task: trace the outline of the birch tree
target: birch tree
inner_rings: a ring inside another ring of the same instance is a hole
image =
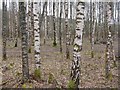
[[[25,2],[19,2],[19,6],[20,16],[19,17],[20,21],[19,25],[20,23],[20,28],[22,35],[22,39],[21,37],[22,41],[21,39],[22,43],[22,68],[23,78],[23,82],[24,82],[28,81],[29,77],[29,71],[28,58],[28,37],[26,27],[26,9]]]
[[[69,38],[73,37],[72,36],[71,31],[72,33],[73,27],[72,17],[73,15],[72,10],[73,2],[70,2],[70,29],[71,33],[70,31],[70,37]],[[71,40],[71,39],[70,38],[70,40]]]
[[[12,35],[11,32],[11,26],[10,28],[11,24],[10,19],[11,14],[10,7],[10,0],[9,3],[9,14],[8,12],[9,16],[9,37],[10,39]]]
[[[92,19],[93,24],[93,28],[91,32],[92,32],[91,39],[91,58],[94,58],[94,43],[95,31],[96,20],[95,15],[96,14],[95,9],[95,3],[93,3],[93,21]]]
[[[53,2],[53,29],[54,35],[53,46],[56,46],[57,45],[56,38],[56,33],[55,20],[55,2]]]
[[[80,53],[82,49],[82,34],[83,36],[82,32],[84,27],[84,14],[85,2],[83,2],[80,0],[79,1],[77,4],[76,13],[76,24],[75,37],[73,51],[73,58],[72,63],[71,74],[71,78],[75,83],[78,88],[79,83],[80,73],[81,72],[80,68],[81,54]]]
[[[10,34],[10,38],[13,39],[14,35],[13,33],[14,31],[13,25],[14,27],[13,22],[14,18],[13,17],[13,11],[12,2],[9,2],[9,28]]]
[[[45,8],[47,4],[47,2],[46,0],[43,6],[42,15],[40,16],[39,23],[39,27],[40,29],[42,25],[43,17],[45,12]]]
[[[90,43],[93,41],[91,40],[92,38],[91,39],[92,35],[91,37],[92,33],[91,34],[93,27],[92,29],[93,21],[92,23],[93,19],[92,14],[93,16],[92,10],[93,6],[91,0],[90,1],[90,27],[89,25],[90,29],[89,33],[90,31],[89,35]]]
[[[74,22],[73,23],[73,28],[75,28],[76,23],[75,20],[76,15],[75,17],[76,13],[76,10],[77,2],[73,2],[73,8],[72,13],[73,11],[72,16]],[[73,37],[71,45],[72,44],[73,46],[74,42],[75,35],[75,31],[74,29],[72,33],[73,33],[73,34],[72,38]],[[71,35],[72,35],[72,34],[71,34]]]
[[[53,1],[49,0],[49,13],[48,26],[50,32],[52,28],[51,27],[51,23],[52,17],[51,19],[52,11],[52,2]],[[48,39],[50,36],[51,35],[48,35]]]
[[[113,43],[111,30],[112,25],[111,27],[112,22],[111,24],[112,18],[112,2],[108,2],[107,5],[107,10],[108,8],[107,12],[107,16],[108,30],[108,35],[107,39],[106,52],[106,78],[110,78],[109,77],[111,74],[111,70],[113,59]]]
[[[3,55],[3,60],[6,60],[7,59],[6,52],[6,34],[7,26],[6,25],[7,21],[6,16],[7,18],[7,7],[5,3],[5,0],[3,0],[2,5],[2,12],[3,10],[2,15],[2,37],[3,49],[2,47],[3,51],[2,49]]]
[[[29,34],[29,39],[28,37],[29,41],[29,44],[28,42],[29,46],[29,53],[31,53],[32,40],[32,32],[33,30],[31,22],[32,21],[31,18],[31,13],[32,15],[31,8],[32,8],[31,5],[32,4],[29,0],[28,3],[28,10],[27,19],[28,21],[27,26],[29,27],[27,27]]]
[[[96,38],[96,42],[99,42],[100,35],[99,35],[102,27],[101,23],[102,25],[102,17],[101,19],[102,13],[102,4],[103,3],[99,2],[99,14],[98,25],[98,29]]]
[[[46,44],[47,34],[47,28],[48,30],[47,25],[47,5],[45,5],[45,21],[44,28],[45,26],[44,31],[45,29],[44,36],[44,44]]]
[[[60,12],[59,25],[59,38],[60,50],[61,54],[62,52],[62,36],[61,27],[62,21],[61,23],[62,15],[62,5],[63,5],[61,1],[60,4]]]
[[[55,19],[56,25],[56,40],[58,36],[57,33],[59,29],[59,18],[58,20],[59,16],[59,0],[58,0],[55,5],[56,6],[55,10],[56,16],[56,21]]]
[[[40,34],[39,21],[39,12],[38,8],[39,10],[38,6],[39,8],[39,3],[37,2],[33,2],[33,6],[34,20],[34,52],[35,66],[35,75],[38,71],[40,74],[40,64],[41,66],[40,61]],[[40,75],[36,75],[39,77],[40,79]]]
[[[107,11],[106,6],[107,8],[107,2],[102,3],[104,4],[103,7],[104,20],[104,26],[103,35],[103,39],[102,43],[105,44],[106,44],[107,40],[108,27],[108,23],[107,20],[108,22],[107,17]]]
[[[70,34],[69,36],[70,33],[68,29],[68,4],[67,0],[65,0],[65,8],[64,6],[65,10],[65,24],[66,36],[66,58],[69,59],[70,57],[70,50],[69,52],[70,47],[69,49],[70,42],[69,37],[70,39]]]
[[[13,9],[12,7],[13,11],[13,14],[15,18],[13,19],[14,29],[14,33],[15,43],[15,47],[17,47],[18,37],[18,23],[17,10],[17,3],[16,2],[12,2]]]
[[[34,20],[33,7],[33,2],[31,2],[31,29],[32,33],[31,31],[32,37],[31,35],[32,42],[32,46],[34,46]]]

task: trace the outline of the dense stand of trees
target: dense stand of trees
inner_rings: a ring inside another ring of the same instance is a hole
[[[48,40],[52,39],[53,46],[59,46],[59,49],[62,54],[63,50],[62,44],[66,41],[66,59],[70,59],[70,43],[73,47],[73,57],[71,69],[71,74],[70,76],[72,81],[75,83],[76,87],[79,87],[80,76],[81,72],[81,56],[83,37],[86,37],[89,41],[90,39],[91,47],[91,58],[94,58],[94,44],[105,44],[106,46],[105,55],[106,65],[105,69],[106,73],[106,77],[108,78],[110,73],[111,73],[111,64],[112,62],[116,63],[115,57],[115,53],[113,47],[113,42],[116,37],[117,39],[117,36],[119,28],[119,7],[119,2],[82,2],[82,0],[78,0],[78,2],[69,2],[65,0],[65,2],[34,2],[28,1],[27,3],[25,2],[9,2],[9,8],[7,8],[7,3],[3,0],[2,7],[2,28],[3,56],[3,60],[7,60],[6,49],[6,44],[7,40],[15,41],[14,42],[14,47],[17,47],[19,39],[21,40],[22,60],[23,83],[28,81],[29,80],[29,76],[28,53],[32,53],[32,49],[34,52],[35,68],[35,73],[36,77],[41,78],[40,74],[41,72],[40,68],[42,67],[41,62],[41,47],[42,39],[44,39],[44,45],[47,44]],[[32,46],[34,46],[34,51],[32,48]]]

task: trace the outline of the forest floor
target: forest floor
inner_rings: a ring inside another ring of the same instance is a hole
[[[18,46],[19,47],[14,47],[14,43],[9,41],[7,43],[7,60],[0,62],[0,66],[2,66],[2,73],[3,71],[2,80],[2,87],[5,88],[16,88],[20,87],[27,88],[49,88],[62,87],[66,88],[68,87],[68,83],[70,79],[70,72],[71,62],[73,58],[72,56],[72,52],[73,48],[71,44],[70,49],[70,59],[66,59],[65,52],[65,42],[63,45],[63,53],[60,53],[59,50],[59,45],[58,45],[55,47],[52,46],[52,41],[46,41],[48,42],[44,45],[42,41],[41,48],[41,71],[42,73],[41,80],[36,80],[33,75],[35,63],[34,58],[34,47],[32,47],[32,53],[29,54],[29,62],[30,78],[30,82],[22,85],[21,83],[22,73],[22,64],[21,49],[20,40]],[[80,67],[81,67],[80,86],[82,88],[101,88],[110,87],[117,88],[118,86],[118,64],[117,62],[117,67],[112,68],[112,76],[110,79],[106,79],[105,76],[105,44],[95,44],[94,49],[94,58],[91,58],[90,50],[90,44],[88,40],[84,38],[83,43],[83,48],[81,54],[82,60],[81,58],[81,63]],[[117,41],[114,42],[114,46],[116,53],[118,50]]]

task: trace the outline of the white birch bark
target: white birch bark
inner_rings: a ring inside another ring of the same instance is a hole
[[[59,26],[59,39],[60,51],[62,54],[62,33],[61,31],[62,27],[61,29],[62,23],[62,2],[60,2],[60,13]]]
[[[91,33],[92,31],[91,40],[91,58],[94,58],[94,44],[95,32],[95,26],[96,22],[95,13],[96,15],[95,8],[95,3],[93,3],[93,20],[92,18],[93,22],[93,27]]]
[[[38,8],[39,10],[38,6],[39,8],[39,3],[37,2],[33,2],[33,6],[34,20],[34,53],[35,57],[34,55],[35,61],[35,67],[36,69],[40,69],[40,34],[39,21],[39,12]]]
[[[107,12],[107,16],[108,28],[108,35],[107,40],[106,53],[106,60],[107,58],[106,63],[106,76],[108,79],[111,72],[112,63],[111,63],[113,60],[113,43],[111,31],[111,27],[112,15],[112,2],[108,2],[107,5],[107,10],[108,8]]]
[[[80,71],[81,73],[80,68],[81,54],[80,53],[82,49],[82,37],[83,33],[81,32],[83,32],[84,24],[84,14],[85,2],[83,2],[80,0],[79,1],[77,4],[76,13],[76,25],[75,36],[74,45],[73,49],[74,47],[73,52],[73,58],[72,62],[71,75],[72,80],[74,81],[77,87],[78,87],[79,83],[80,75]]]
[[[69,44],[70,46],[70,39],[69,41],[70,37],[70,33],[68,29],[68,2],[69,1],[65,0],[65,8],[64,6],[65,10],[65,24],[66,36],[66,58],[69,59],[70,57],[70,53],[69,48],[70,50]]]
[[[44,12],[45,16],[45,20],[44,29],[45,30],[44,35],[44,44],[46,44],[47,34],[47,5],[45,5],[45,14]]]
[[[28,19],[27,27],[29,34],[29,38],[28,36],[29,42],[28,41],[29,47],[29,53],[31,53],[32,40],[32,33],[33,31],[31,22],[31,18],[32,12],[31,10],[32,6],[31,8],[31,3],[32,2],[28,1],[28,8],[27,21]]]
[[[32,33],[31,31],[32,35],[31,37],[32,41],[32,46],[34,46],[34,19],[33,6],[33,2],[31,2],[31,29]]]

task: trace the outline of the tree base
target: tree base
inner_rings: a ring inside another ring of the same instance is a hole
[[[34,74],[34,75],[36,79],[40,79],[41,81],[41,73],[40,69],[35,69]]]
[[[7,58],[6,54],[4,55],[3,56],[3,60],[6,60]]]
[[[14,47],[15,47],[19,46],[17,44],[17,40]]]
[[[66,58],[66,59],[70,59],[69,51],[68,53],[67,51]]]
[[[57,46],[57,43],[55,42],[53,42],[53,47]]]
[[[31,53],[31,49],[30,47],[28,52]]]
[[[91,58],[94,58],[94,53],[95,52],[91,51]]]

